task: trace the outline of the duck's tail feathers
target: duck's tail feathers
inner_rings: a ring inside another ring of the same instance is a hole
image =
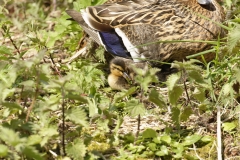
[[[82,17],[81,13],[74,10],[67,10],[66,12],[71,18],[72,16],[72,19],[79,23],[83,30],[96,42],[100,45],[101,45],[101,42],[99,38],[98,32],[89,27],[86,23]]]

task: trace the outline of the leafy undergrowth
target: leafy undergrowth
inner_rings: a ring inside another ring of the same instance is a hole
[[[240,99],[240,56],[239,45],[240,33],[239,26],[240,18],[238,2],[227,0],[223,7],[232,9],[228,14],[229,20],[224,24],[227,30],[227,39],[216,41],[214,48],[218,56],[213,61],[200,66],[195,64],[196,60],[172,63],[172,67],[177,68],[180,72],[169,75],[166,82],[158,82],[155,74],[158,69],[152,68],[146,73],[137,69],[138,74],[135,80],[141,84],[124,91],[113,91],[107,86],[106,79],[108,68],[103,49],[99,48],[81,39],[84,34],[78,24],[67,19],[69,18],[64,11],[69,8],[79,9],[89,5],[95,5],[104,2],[100,1],[84,2],[79,0],[75,2],[65,1],[41,1],[37,2],[31,1],[16,1],[4,0],[0,6],[0,69],[0,136],[0,157],[4,159],[127,159],[217,159],[217,140],[223,144],[223,155],[225,159],[238,159],[240,155],[239,123]],[[85,46],[89,52],[80,58],[72,60],[72,56],[81,51]],[[217,126],[221,122],[222,137],[217,139]],[[221,119],[217,121],[217,114],[221,115]]]

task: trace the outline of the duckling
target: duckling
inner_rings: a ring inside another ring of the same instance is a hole
[[[127,72],[126,65],[123,59],[117,58],[115,58],[110,61],[110,72],[111,72],[108,77],[108,83],[110,87],[114,90],[120,90],[127,89],[129,87],[129,83],[128,83],[131,79]]]
[[[134,72],[134,67],[144,69],[146,70],[148,66],[147,65],[146,63],[135,63],[131,60],[122,58],[113,58],[110,62],[110,73],[108,77],[108,83],[110,87],[114,90],[120,90],[127,89],[132,85],[134,85],[134,78],[136,75],[135,70]]]
[[[180,61],[184,60],[188,56],[211,48],[211,44],[200,42],[197,41],[208,41],[224,36],[224,29],[217,24],[224,22],[224,12],[222,8],[217,2],[217,0],[108,0],[105,4],[96,6],[91,6],[81,10],[81,13],[71,10],[66,11],[71,17],[79,23],[82,27],[98,44],[103,45],[108,52],[116,56],[132,59],[136,62],[143,60],[150,60],[152,65],[159,65],[152,60],[162,62],[171,62],[175,60]],[[215,57],[215,53],[209,53],[204,55],[206,61],[210,61]],[[187,42],[182,42],[174,43],[170,41],[179,41],[182,40],[186,40]],[[202,57],[198,55],[197,59],[202,59]],[[188,41],[195,41],[197,42],[190,42]],[[166,43],[159,43],[161,42],[168,42]]]

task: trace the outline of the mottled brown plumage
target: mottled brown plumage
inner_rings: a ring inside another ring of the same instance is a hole
[[[91,6],[82,11],[82,15],[85,19],[81,19],[81,14],[75,11],[67,11],[67,13],[87,29],[93,29],[96,31],[112,32],[117,29],[124,33],[126,37],[133,46],[130,45],[130,49],[126,47],[131,54],[132,58],[144,58],[148,60],[155,60],[169,62],[176,60],[180,61],[186,58],[186,56],[194,54],[210,48],[211,44],[197,42],[163,43],[152,43],[155,42],[162,41],[187,40],[191,41],[206,40],[211,40],[216,39],[219,35],[223,37],[223,29],[215,23],[222,23],[224,19],[224,13],[222,7],[214,0],[114,0],[110,0],[103,5],[95,6]],[[204,56],[208,62],[215,57],[215,53],[211,53]],[[135,56],[132,55],[131,47],[134,51]],[[126,39],[123,39],[123,43],[125,43]],[[99,43],[99,40],[95,40]],[[86,18],[88,22],[86,23]]]

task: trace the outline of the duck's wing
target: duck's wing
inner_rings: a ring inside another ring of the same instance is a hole
[[[102,31],[110,31],[114,28],[120,28],[129,25],[147,24],[156,25],[160,26],[174,16],[184,17],[188,15],[186,15],[186,6],[190,5],[193,9],[196,6],[202,5],[206,7],[213,2],[210,0],[115,0],[115,3],[107,3],[102,5],[96,6],[92,6],[88,7],[84,10],[82,10],[82,16],[86,23],[91,27],[97,30]],[[182,15],[177,11],[178,10],[182,10]]]
[[[96,42],[100,45],[101,45],[101,40],[99,39],[98,32],[89,27],[86,23],[82,17],[81,13],[74,10],[67,10],[66,13],[72,17],[72,19],[79,23],[85,32]]]
[[[86,27],[85,31],[90,35],[92,34],[86,30],[93,30],[98,36],[100,43],[104,45],[106,50],[115,55],[123,57],[129,57],[129,52],[133,59],[145,58],[149,59],[166,60],[181,60],[189,54],[193,54],[206,48],[206,44],[196,43],[184,43],[184,47],[182,43],[168,44],[161,43],[161,44],[154,43],[150,45],[149,43],[160,41],[185,40],[209,40],[215,38],[222,29],[213,22],[221,22],[223,17],[221,14],[223,13],[220,6],[216,4],[216,0],[113,0],[114,4],[109,0],[108,3],[97,6],[88,7],[75,15],[70,12],[70,16],[81,24],[81,26]],[[201,17],[205,17],[212,20],[210,21]],[[140,46],[143,44],[147,44],[149,45]]]
[[[171,3],[167,1],[174,1],[172,0],[122,0],[121,2],[113,3],[109,3],[97,6],[88,7],[80,12],[80,13],[72,10],[68,10],[67,13],[82,26],[85,31],[98,43],[104,46],[106,50],[114,55],[127,58],[139,59],[141,56],[139,52],[129,40],[123,31],[118,29],[130,25],[137,25],[148,24],[160,26],[168,20],[174,15],[174,10]],[[169,4],[161,6],[162,5],[158,2],[165,3]]]
[[[117,56],[127,58],[131,58],[131,56],[130,54],[125,47],[121,39],[112,29],[110,32],[105,32],[96,30],[89,26],[83,18],[81,13],[74,10],[66,10],[67,14],[71,16],[74,20],[78,22],[86,33],[96,42],[100,45],[104,46],[106,50],[115,56]],[[103,25],[100,26],[103,27]]]
[[[114,28],[119,28],[130,25],[147,24],[160,25],[174,15],[174,10],[172,4],[167,0],[126,0],[121,2],[106,4],[95,6],[88,7],[84,10],[82,10],[82,16],[86,23],[91,27],[97,30],[102,31],[110,31]],[[166,1],[166,4],[162,5]]]

